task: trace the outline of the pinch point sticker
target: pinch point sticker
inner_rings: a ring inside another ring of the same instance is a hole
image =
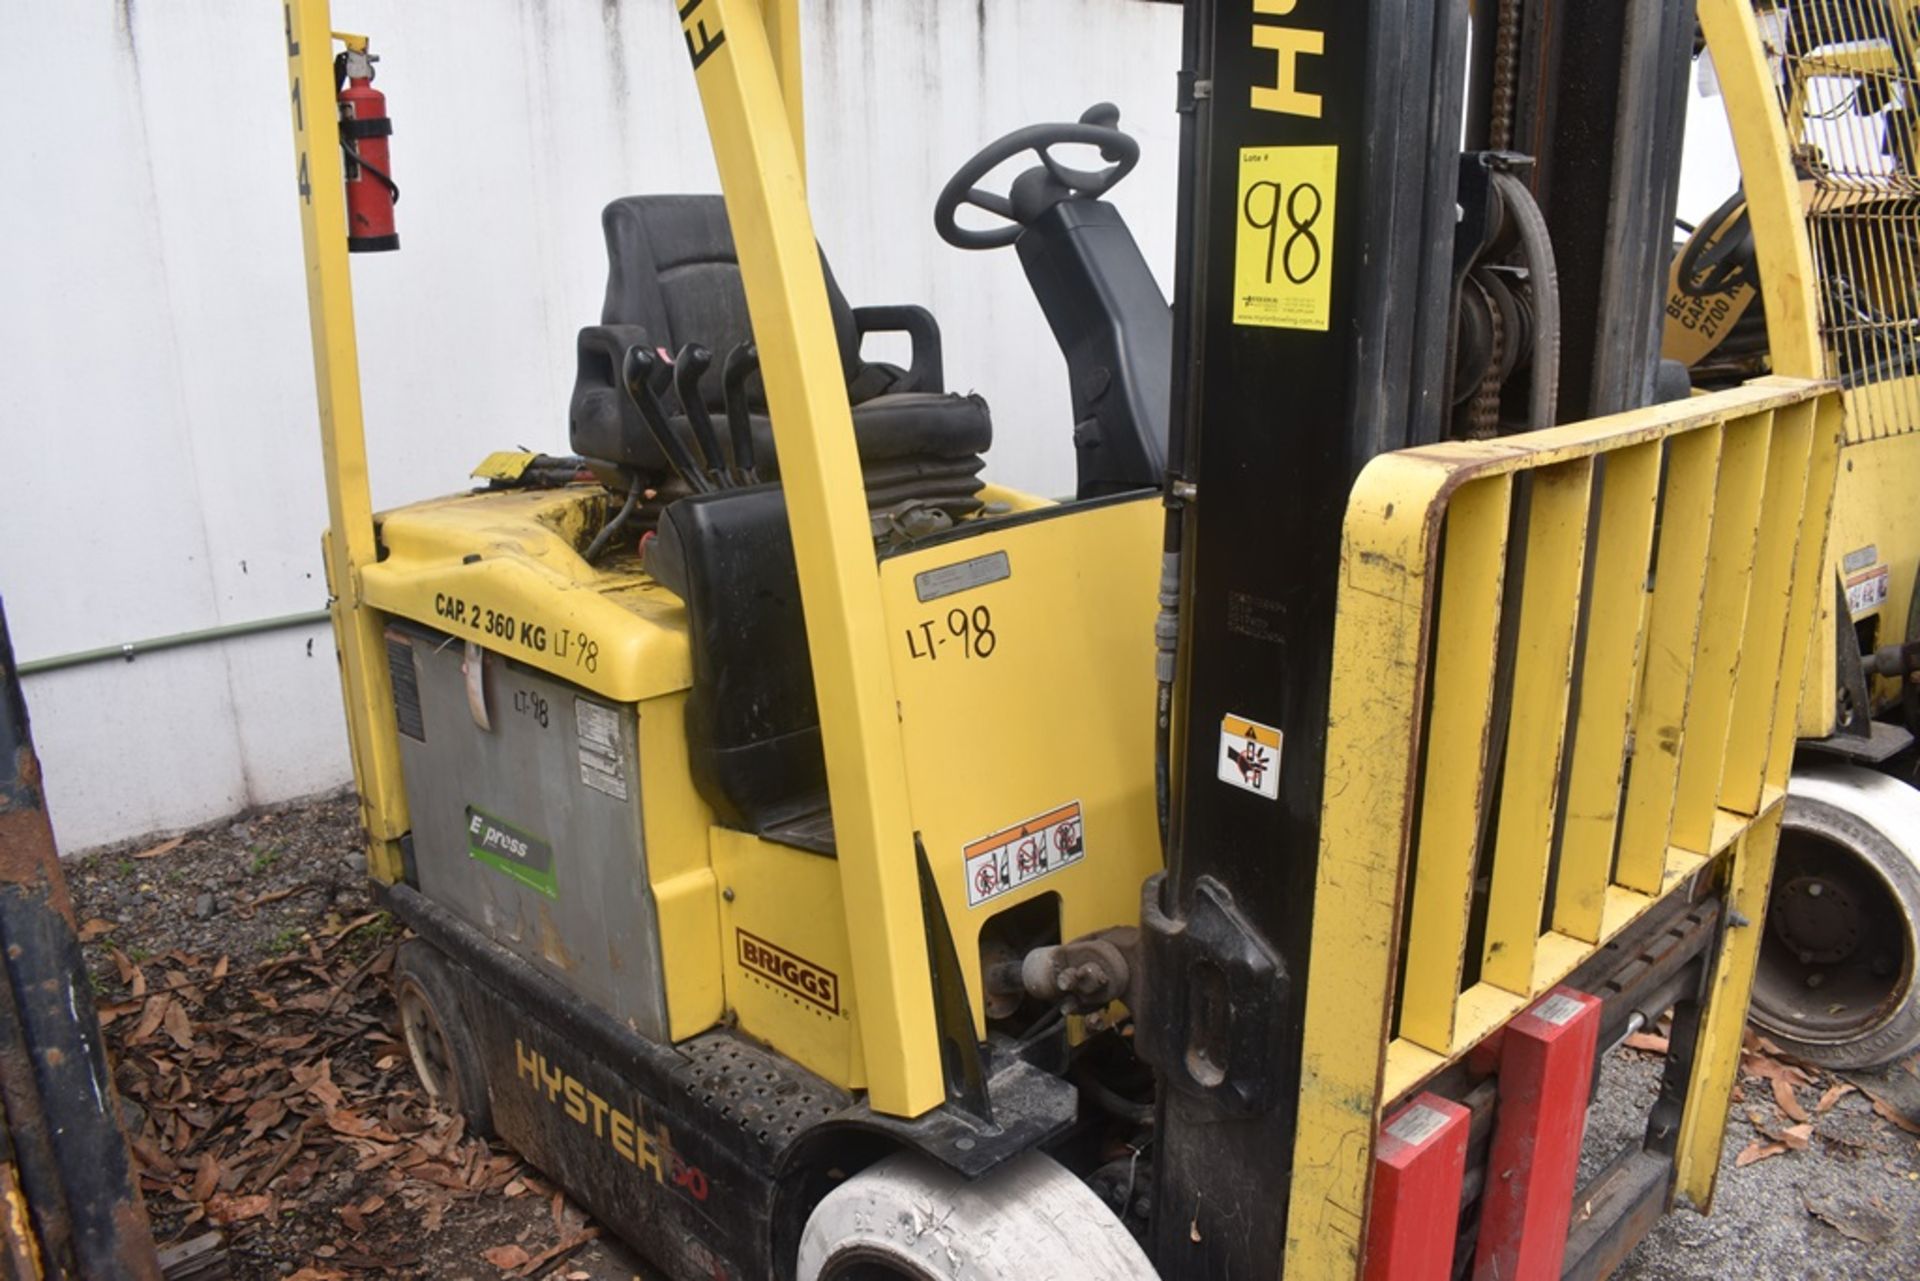
[[[1278,729],[1228,713],[1221,722],[1218,775],[1221,781],[1271,800],[1277,800],[1282,738]]]

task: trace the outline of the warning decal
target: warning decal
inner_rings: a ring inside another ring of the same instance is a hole
[[[1856,617],[1878,608],[1888,600],[1890,572],[1888,565],[1882,564],[1871,569],[1852,575],[1846,579],[1846,594],[1850,615]]]
[[[587,786],[622,801],[628,797],[619,717],[613,709],[577,696],[575,702],[578,756],[582,782]]]
[[[1080,802],[1076,801],[966,844],[963,848],[969,907],[975,907],[1083,858],[1086,854]]]
[[[1556,992],[1535,1006],[1531,1012],[1534,1017],[1556,1026],[1564,1026],[1583,1009],[1581,1003],[1566,995]]]
[[[1270,146],[1241,149],[1239,162],[1233,320],[1236,325],[1325,331],[1329,329],[1335,192],[1338,156],[1337,146]]]
[[[1410,1106],[1384,1129],[1387,1134],[1409,1145],[1417,1146],[1425,1142],[1444,1127],[1449,1119],[1447,1114],[1435,1108],[1416,1102]]]
[[[1218,776],[1223,781],[1271,800],[1277,800],[1281,747],[1280,730],[1231,714],[1222,717]]]

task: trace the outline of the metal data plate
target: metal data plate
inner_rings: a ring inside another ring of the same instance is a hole
[[[643,1036],[665,1042],[668,1030],[656,914],[648,884],[642,824],[635,713],[630,706],[611,704],[544,674],[478,650],[487,729],[471,707],[462,643],[411,631],[411,644],[389,632],[389,644],[407,646],[417,678],[421,739],[400,736],[419,890]]]

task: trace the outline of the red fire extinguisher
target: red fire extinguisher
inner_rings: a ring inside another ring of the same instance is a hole
[[[394,210],[400,191],[391,174],[389,137],[393,134],[384,95],[372,86],[376,57],[369,53],[364,37],[349,38],[347,50],[334,59],[340,136],[343,153],[349,251],[364,252],[398,249]]]

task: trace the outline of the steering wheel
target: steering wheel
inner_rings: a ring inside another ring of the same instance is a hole
[[[1113,103],[1099,103],[1084,112],[1077,123],[1046,123],[1026,127],[1003,136],[970,158],[946,184],[935,203],[935,226],[942,239],[959,249],[982,250],[1012,245],[1024,229],[1024,219],[1010,195],[982,190],[977,184],[995,167],[1024,151],[1033,151],[1055,183],[1076,195],[1095,199],[1110,190],[1136,166],[1140,153],[1138,141],[1118,129],[1119,110]],[[1077,170],[1056,160],[1049,148],[1072,144],[1096,146],[1109,165],[1096,171]],[[970,205],[1008,221],[1010,225],[985,229],[962,228],[954,218],[961,205]]]

